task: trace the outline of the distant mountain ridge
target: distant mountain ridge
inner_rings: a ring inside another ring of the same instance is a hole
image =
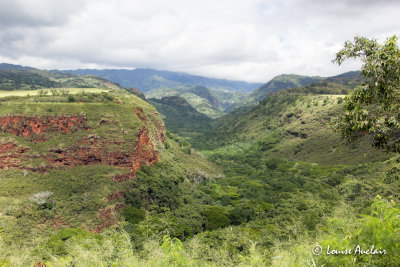
[[[34,90],[46,88],[97,88],[118,89],[118,90],[123,88],[119,85],[100,77],[90,76],[79,76],[68,73],[54,72],[17,65],[2,63],[0,65],[0,90],[6,91],[29,90]]]
[[[284,74],[277,76],[265,84],[255,90],[249,94],[249,99],[253,99],[257,102],[261,100],[265,97],[270,93],[273,93],[278,91],[287,89],[292,88],[299,88],[312,83],[325,79],[324,77],[314,76],[303,76],[292,74]]]
[[[86,74],[94,75],[116,82],[125,87],[133,87],[138,89],[143,92],[145,92],[153,89],[166,88],[164,87],[172,88],[191,85],[194,86],[203,86],[213,90],[224,91],[243,92],[248,93],[262,85],[262,83],[252,83],[241,81],[235,81],[224,79],[210,78],[202,76],[194,75],[182,72],[163,71],[145,68],[139,68],[131,70],[123,69],[88,69],[66,70],[60,70],[63,72],[71,73],[77,75],[88,75]]]
[[[17,65],[6,63],[0,63],[0,70],[12,70],[19,69],[32,70],[35,68],[25,66]]]

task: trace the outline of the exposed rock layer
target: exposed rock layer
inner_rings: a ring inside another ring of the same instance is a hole
[[[137,141],[132,144],[121,141],[116,141],[105,138],[101,138],[94,136],[88,136],[77,141],[69,147],[61,149],[62,148],[51,149],[46,153],[42,155],[29,155],[29,148],[21,147],[11,142],[4,143],[0,143],[0,169],[18,168],[44,172],[48,168],[56,168],[95,164],[104,164],[126,168],[131,170],[131,173],[123,175],[114,179],[117,181],[134,178],[141,165],[152,165],[159,160],[158,153],[155,142],[164,143],[165,139],[165,130],[161,120],[155,119],[150,119],[141,108],[134,108],[133,110],[137,117],[146,124],[153,123],[151,137],[146,126],[141,127],[137,135]],[[46,141],[46,134],[52,132],[57,132],[65,134],[78,130],[88,130],[86,115],[82,114],[80,115],[69,115],[38,117],[32,117],[19,115],[11,116],[4,116],[0,117],[0,132],[11,133],[12,135],[24,137],[30,141]],[[22,163],[27,160],[39,157],[44,158],[47,163],[47,167],[43,167],[39,170],[34,168],[24,167]],[[111,150],[104,149],[111,146],[114,148]]]

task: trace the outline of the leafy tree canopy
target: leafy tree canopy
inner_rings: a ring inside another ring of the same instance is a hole
[[[368,39],[364,37],[355,37],[353,42],[346,41],[343,48],[336,54],[336,58],[332,61],[341,65],[347,58],[361,59],[362,63],[361,73],[365,77],[365,81],[360,83],[354,90],[346,96],[345,103],[345,114],[336,120],[336,129],[342,133],[344,138],[348,141],[354,140],[366,134],[373,134],[373,146],[395,152],[400,152],[400,50],[398,44],[398,38],[394,36],[389,38],[382,44],[378,43],[376,39]]]

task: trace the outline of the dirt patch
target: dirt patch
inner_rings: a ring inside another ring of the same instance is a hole
[[[11,142],[9,142],[4,144],[0,144],[0,169],[4,169],[17,168],[21,166],[22,162],[21,160],[25,158],[25,153],[29,151],[29,148],[25,148]]]

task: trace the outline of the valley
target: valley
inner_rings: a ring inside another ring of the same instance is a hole
[[[152,82],[137,91],[114,79],[98,78],[99,71],[78,70],[72,74],[3,65],[4,70],[0,70],[0,228],[0,266],[32,266],[40,262],[49,266],[395,266],[399,263],[400,217],[400,155],[372,147],[372,137],[367,135],[348,145],[334,126],[334,120],[343,113],[347,94],[364,79],[358,71],[326,78],[291,75],[281,75],[265,84],[250,88],[237,81],[222,89],[215,84],[227,86],[228,81],[208,80],[209,84],[189,84],[185,73],[179,81],[168,72],[170,80],[158,87]],[[365,250],[373,245],[386,255],[346,255],[313,254],[315,245],[336,250],[355,249],[358,245]],[[141,70],[137,75],[149,72]],[[109,71],[116,76],[118,71]]]

